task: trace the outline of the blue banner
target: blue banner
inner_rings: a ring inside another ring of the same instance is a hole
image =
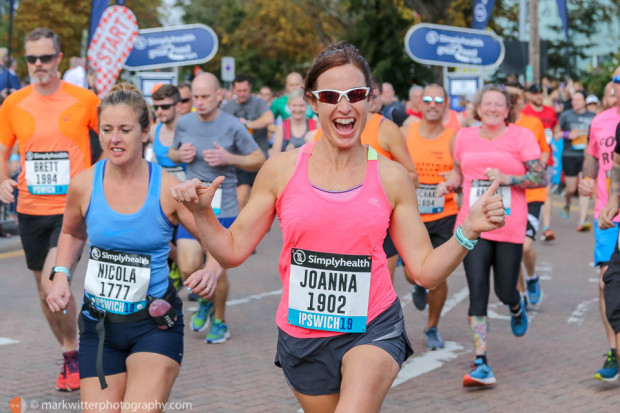
[[[567,10],[566,0],[557,0],[558,9],[560,18],[562,22],[566,42],[568,43],[569,41],[568,29]]]
[[[140,30],[139,34],[133,49],[125,62],[125,68],[129,70],[144,70],[203,63],[209,61],[216,54],[218,47],[217,35],[210,27],[200,24],[190,24],[181,26]]]
[[[410,57],[419,63],[454,67],[495,67],[501,63],[504,57],[504,46],[502,40],[492,32],[441,25],[423,23],[413,26],[408,32],[405,39],[405,48]]]
[[[473,22],[472,26],[474,29],[485,30],[486,26],[493,9],[496,0],[475,0],[473,11]]]
[[[91,5],[90,23],[89,40],[89,45],[95,32],[101,18],[103,14],[109,3],[109,0],[92,0]]]

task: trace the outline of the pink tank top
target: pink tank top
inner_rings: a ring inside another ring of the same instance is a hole
[[[276,208],[283,236],[283,247],[279,262],[279,271],[283,286],[283,292],[276,316],[276,323],[285,333],[298,338],[327,337],[345,333],[361,333],[365,331],[366,325],[391,305],[397,297],[392,285],[382,245],[389,226],[392,209],[379,177],[377,153],[369,146],[366,175],[360,191],[350,199],[337,199],[314,189],[308,177],[308,164],[315,142],[311,142],[301,147],[293,175],[276,202]]]

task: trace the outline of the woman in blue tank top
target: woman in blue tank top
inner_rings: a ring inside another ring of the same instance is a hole
[[[52,287],[46,301],[53,312],[64,310],[71,298],[68,280],[88,238],[89,259],[85,277],[83,307],[79,317],[80,337],[79,369],[82,399],[88,402],[106,400],[115,404],[139,402],[165,403],[178,373],[183,354],[183,323],[182,304],[174,288],[169,285],[167,259],[174,225],[181,224],[196,235],[194,218],[187,209],[173,200],[169,188],[181,182],[157,165],[142,159],[142,143],[148,138],[149,118],[147,105],[139,91],[130,84],[121,84],[114,87],[99,106],[100,139],[106,158],[75,177],[70,184],[62,231],[59,240],[56,264],[51,276]],[[215,260],[210,260],[206,267],[192,275],[185,284],[204,298],[210,298],[215,288],[221,269]]]

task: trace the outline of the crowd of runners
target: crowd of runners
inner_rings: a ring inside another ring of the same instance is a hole
[[[593,366],[593,378],[609,382],[618,380],[617,344],[620,339],[620,252],[617,248],[620,194],[620,151],[620,68],[616,69],[600,99],[575,82],[522,85],[515,77],[502,84],[487,84],[455,111],[446,90],[439,84],[411,85],[408,101],[401,103],[388,79],[372,79],[371,68],[355,46],[343,41],[329,46],[315,58],[306,74],[288,73],[284,93],[278,98],[267,86],[253,92],[251,76],[238,74],[227,91],[213,74],[204,72],[179,85],[156,85],[148,102],[132,84],[119,83],[101,100],[89,89],[85,76],[76,85],[61,79],[57,68],[63,56],[59,36],[41,27],[24,37],[30,85],[11,91],[0,106],[0,202],[17,204],[18,223],[28,268],[34,274],[44,315],[63,350],[63,367],[55,386],[60,390],[81,390],[83,401],[167,401],[183,357],[184,329],[203,332],[207,344],[225,343],[235,331],[226,321],[226,304],[230,287],[225,269],[241,265],[251,254],[260,254],[260,243],[277,216],[284,240],[278,267],[283,289],[276,316],[278,339],[275,360],[304,411],[378,411],[403,362],[413,353],[393,284],[396,266],[403,265],[415,308],[428,313],[424,331],[428,350],[444,348],[439,322],[448,293],[447,277],[463,262],[469,290],[468,321],[475,357],[461,384],[466,387],[487,387],[497,383],[487,353],[489,326],[487,314],[491,290],[510,312],[510,327],[516,338],[527,334],[529,306],[543,306],[543,287],[536,271],[536,242],[553,242],[552,220],[567,218],[577,197],[578,232],[595,232],[594,262],[600,269],[600,313],[609,351],[603,367]],[[69,282],[88,242],[84,297],[72,297]],[[180,291],[186,288],[199,307],[187,323],[183,317]],[[553,213],[552,192],[563,193],[564,206]],[[594,216],[587,216],[594,198]]]

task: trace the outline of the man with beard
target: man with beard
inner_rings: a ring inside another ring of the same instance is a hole
[[[32,84],[10,95],[0,109],[0,201],[10,203],[15,202],[14,187],[18,187],[17,206],[19,229],[28,267],[34,274],[44,314],[58,342],[62,345],[64,362],[61,373],[56,383],[58,390],[72,391],[80,388],[77,347],[77,308],[72,297],[65,312],[51,313],[45,300],[51,287],[50,274],[70,278],[73,268],[52,267],[55,262],[58,238],[61,230],[67,190],[71,177],[91,166],[91,149],[89,131],[98,129],[97,110],[100,101],[95,94],[88,90],[62,81],[59,77],[58,67],[63,56],[58,35],[48,29],[38,27],[25,37],[25,57]],[[18,145],[22,171],[16,181],[7,176],[7,156],[16,141]]]

